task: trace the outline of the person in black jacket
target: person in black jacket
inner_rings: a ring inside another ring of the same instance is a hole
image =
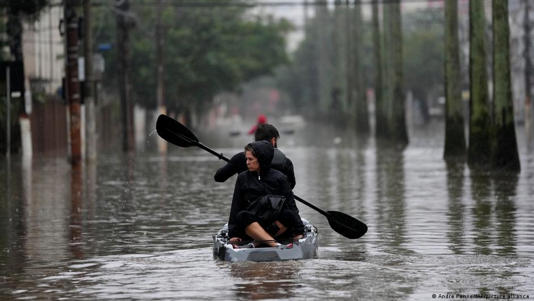
[[[255,141],[267,140],[275,147],[273,159],[271,163],[271,167],[280,171],[287,176],[291,189],[295,187],[296,183],[292,161],[286,157],[284,153],[277,148],[277,141],[280,137],[277,129],[273,125],[265,123],[267,124],[260,124],[255,133]],[[218,169],[214,177],[215,181],[220,182],[224,182],[233,175],[247,170],[246,160],[244,152],[240,152],[232,157],[228,163],[222,167]]]
[[[271,164],[274,154],[274,147],[267,141],[263,140],[248,144],[245,148],[246,163],[248,170],[239,174],[235,186],[228,225],[229,236],[231,243],[235,244],[248,237],[252,238],[257,242],[264,243],[270,246],[275,246],[279,245],[272,236],[277,237],[285,233],[292,235],[294,239],[299,239],[302,235],[304,228],[296,206],[290,186],[286,176],[278,170],[271,168]],[[247,210],[249,204],[261,197],[268,194],[284,196],[286,200],[283,208],[277,220],[269,225]]]

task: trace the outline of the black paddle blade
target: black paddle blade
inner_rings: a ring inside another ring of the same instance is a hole
[[[346,237],[350,239],[356,239],[364,235],[367,231],[367,225],[360,221],[344,213],[336,211],[327,211],[328,216],[327,217],[329,223],[333,230]]]
[[[186,127],[174,119],[163,114],[158,117],[156,124],[156,129],[159,136],[168,142],[176,145],[182,147],[187,147],[194,146],[198,145],[198,138]]]

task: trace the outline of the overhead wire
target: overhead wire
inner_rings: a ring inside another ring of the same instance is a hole
[[[256,7],[272,7],[295,6],[345,6],[348,4],[355,5],[370,5],[374,3],[383,4],[397,3],[397,1],[401,4],[420,3],[443,3],[443,0],[340,0],[332,1],[325,0],[321,1],[311,0],[306,1],[302,0],[273,1],[227,1],[229,2],[209,0],[204,1],[200,0],[185,0],[183,1],[169,1],[165,3],[165,5],[179,7],[247,7],[251,8]],[[157,0],[150,0],[152,1],[135,2],[135,6],[157,6],[158,4]],[[99,2],[93,2],[92,6],[102,6],[111,4],[107,1],[103,1]],[[55,3],[50,6],[62,6],[62,3]]]

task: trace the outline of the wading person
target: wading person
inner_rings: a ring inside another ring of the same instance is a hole
[[[251,129],[246,133],[249,135],[250,135],[254,134],[257,129],[259,125],[267,123],[267,119],[265,115],[261,114],[259,114],[257,119],[257,123],[251,127]]]
[[[294,172],[293,164],[291,160],[285,156],[285,154],[277,148],[277,142],[280,137],[278,130],[271,124],[266,123],[259,125],[255,133],[255,141],[265,140],[270,142],[274,148],[274,155],[271,163],[271,167],[282,172],[288,179],[291,189],[295,187],[296,182]],[[232,157],[229,162],[222,167],[218,169],[214,177],[215,181],[219,182],[223,182],[235,174],[237,174],[247,170],[247,166],[244,152],[240,152]]]
[[[283,235],[291,237],[296,240],[302,237],[304,228],[295,203],[287,177],[279,171],[270,167],[274,154],[274,148],[270,142],[263,140],[248,144],[245,148],[246,163],[248,170],[239,174],[235,186],[228,225],[230,241],[234,245],[248,238],[252,238],[255,242],[252,246],[263,244],[273,247],[281,245],[274,239]],[[273,215],[275,216],[267,217],[270,213],[276,211],[259,205],[268,198],[269,205],[273,199],[278,201],[274,206],[281,210]]]

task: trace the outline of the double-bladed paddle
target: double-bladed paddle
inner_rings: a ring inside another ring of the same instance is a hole
[[[186,127],[171,117],[162,114],[157,118],[156,129],[160,137],[168,142],[181,147],[187,147],[196,146],[201,148],[227,162],[230,160],[222,154],[220,154],[199,142],[198,138]],[[341,212],[335,211],[324,211],[310,203],[295,195],[294,198],[325,216],[333,230],[346,237],[352,239],[358,238],[364,235],[367,231],[367,225],[353,217]]]

